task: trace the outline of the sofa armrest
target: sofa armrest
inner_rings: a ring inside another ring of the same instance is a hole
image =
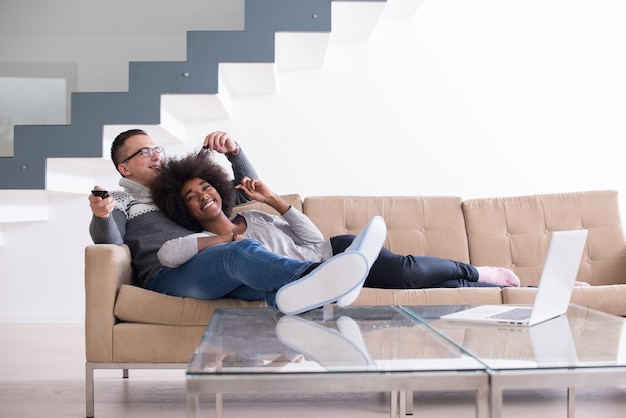
[[[115,301],[119,290],[122,285],[131,283],[132,277],[130,249],[125,245],[97,244],[87,246],[85,250],[85,330],[86,358],[88,362],[112,362],[113,332],[113,327],[116,321],[114,314]]]

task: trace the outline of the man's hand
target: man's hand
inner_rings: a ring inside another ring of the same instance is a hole
[[[239,152],[239,147],[237,143],[233,140],[227,132],[217,131],[207,135],[204,140],[203,144],[203,148],[204,148],[224,154],[229,154],[233,156]]]
[[[104,218],[108,218],[111,213],[115,207],[115,203],[112,197],[102,198],[94,195],[90,193],[88,197],[91,209],[93,213],[96,217]],[[100,186],[95,185],[93,190],[101,190]]]

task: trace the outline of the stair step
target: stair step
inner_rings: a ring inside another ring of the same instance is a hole
[[[112,141],[118,133],[131,128],[144,128],[158,144],[165,144],[172,154],[197,137],[188,138],[193,128],[215,121],[231,119],[233,98],[277,94],[277,72],[322,68],[329,43],[365,42],[370,37],[387,4],[383,1],[344,1],[310,0],[305,4],[291,0],[246,1],[244,31],[188,31],[187,36],[187,61],[159,62],[129,62],[129,92],[76,92],[71,95],[71,125],[17,126],[15,132],[14,157],[0,159],[0,192],[8,194],[0,207],[0,223],[47,219],[47,192],[87,193],[97,180],[104,187],[116,187],[120,176],[113,168],[108,154]],[[32,209],[27,211],[7,203],[13,197]],[[406,9],[420,0],[393,0]]]
[[[234,63],[221,63],[219,67],[219,74],[220,80],[231,96],[235,98],[264,95],[276,93],[275,63],[248,63],[244,64]]]
[[[276,68],[278,71],[291,70],[301,70],[322,68],[328,45],[330,33],[306,33],[282,32],[276,34],[275,38],[276,58]]]

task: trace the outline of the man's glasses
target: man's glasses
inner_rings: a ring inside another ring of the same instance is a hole
[[[132,158],[140,154],[145,157],[152,157],[155,152],[158,154],[164,154],[165,151],[163,147],[156,147],[152,148],[148,147],[143,147],[123,160],[121,163],[125,163],[126,162]]]

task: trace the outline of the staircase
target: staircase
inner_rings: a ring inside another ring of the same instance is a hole
[[[103,173],[112,171],[108,155],[110,144],[117,133],[131,127],[147,129],[156,142],[164,144],[186,144],[186,125],[210,120],[225,120],[230,118],[232,101],[242,97],[277,93],[275,76],[278,72],[322,67],[327,47],[335,43],[365,42],[386,7],[398,14],[412,14],[419,6],[421,0],[372,0],[366,1],[334,0],[245,0],[244,31],[191,31],[187,33],[187,60],[178,62],[130,62],[129,67],[129,92],[74,92],[71,96],[71,124],[16,126],[14,132],[14,157],[0,157],[0,223],[47,220],[47,194],[53,192],[85,194]]]

